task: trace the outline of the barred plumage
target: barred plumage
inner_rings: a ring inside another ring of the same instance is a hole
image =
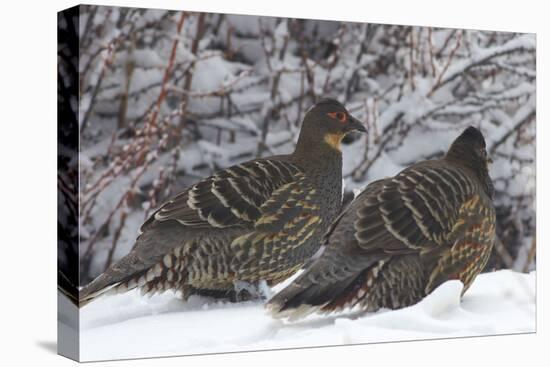
[[[200,181],[166,202],[143,225],[132,251],[79,292],[81,306],[111,289],[115,292],[138,288],[146,295],[171,289],[181,291],[184,298],[196,294],[240,299],[235,284],[265,282],[271,284],[279,282],[291,275],[318,249],[321,237],[339,211],[341,203],[341,178],[342,160],[339,143],[349,131],[365,130],[360,123],[349,114],[342,105],[333,100],[322,100],[306,114],[294,154],[254,160],[230,167]],[[337,138],[328,141],[327,135]]]
[[[487,262],[495,239],[495,212],[492,202],[493,187],[488,172],[488,163],[483,136],[476,128],[467,128],[455,141],[443,159],[421,162],[406,169],[394,177],[371,183],[334,222],[327,236],[323,254],[314,262],[291,284],[270,300],[268,307],[276,317],[297,318],[312,312],[331,312],[359,305],[363,310],[372,311],[382,308],[400,308],[416,303],[445,281],[451,279],[462,280],[465,292]]]

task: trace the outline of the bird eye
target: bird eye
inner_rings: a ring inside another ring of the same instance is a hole
[[[331,112],[327,114],[333,118],[338,120],[343,123],[347,122],[347,114],[343,112]]]

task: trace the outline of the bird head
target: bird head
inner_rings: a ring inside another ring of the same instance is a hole
[[[487,194],[492,197],[494,192],[494,188],[489,173],[489,165],[492,161],[487,153],[485,140],[483,135],[480,130],[471,126],[464,130],[460,136],[455,139],[445,157],[459,162],[471,169],[478,175],[478,177],[485,186]]]
[[[334,99],[325,98],[320,100],[312,107],[308,110],[304,118],[301,134],[307,134],[308,136],[319,137],[332,148],[340,151],[340,144],[343,138],[349,133],[354,131],[367,132],[365,126],[356,118],[349,113],[343,105]]]

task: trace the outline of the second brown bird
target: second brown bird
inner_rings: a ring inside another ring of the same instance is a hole
[[[493,187],[488,171],[488,161],[484,138],[478,129],[469,127],[454,141],[444,158],[415,164],[394,177],[372,182],[337,219],[326,238],[326,244],[321,255],[292,283],[272,298],[267,306],[275,317],[295,319],[313,312],[328,313],[356,306],[368,312],[384,308],[396,309],[416,303],[445,281],[455,278],[463,282],[465,292],[486,264],[495,240],[495,211],[492,203]]]

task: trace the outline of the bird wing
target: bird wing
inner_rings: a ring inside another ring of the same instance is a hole
[[[225,228],[237,226],[250,227],[262,216],[261,207],[279,188],[295,180],[295,176],[303,172],[295,165],[285,161],[265,159],[259,159],[230,167],[200,181],[168,201],[163,205],[143,224],[141,231],[144,232],[154,222],[176,221],[187,227],[200,228]]]
[[[443,161],[429,161],[424,164],[418,164],[403,171],[393,178],[385,180],[383,185],[378,185],[376,190],[362,193],[358,199],[363,204],[356,212],[357,217],[354,223],[355,234],[357,245],[367,252],[372,253],[402,254],[428,251],[432,248],[448,244],[448,236],[455,222],[459,217],[459,211],[464,202],[474,195],[477,187],[473,179],[458,168],[450,166]]]

